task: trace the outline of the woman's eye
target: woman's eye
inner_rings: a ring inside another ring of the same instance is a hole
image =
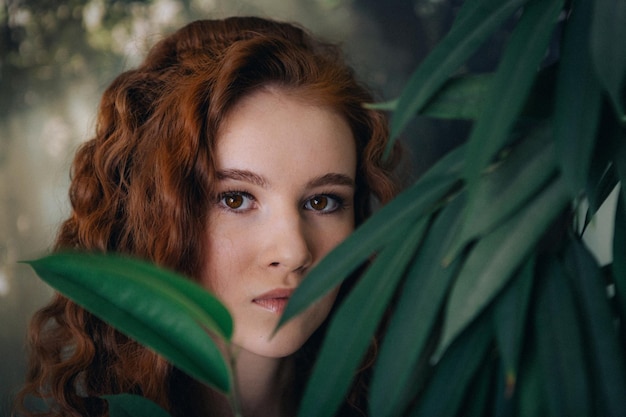
[[[305,204],[305,209],[325,213],[330,213],[335,211],[341,207],[342,203],[340,198],[332,196],[326,195],[318,195],[309,199]]]
[[[220,199],[219,201],[226,209],[241,211],[246,210],[251,208],[253,203],[253,197],[247,193],[241,192],[228,192],[220,195]]]

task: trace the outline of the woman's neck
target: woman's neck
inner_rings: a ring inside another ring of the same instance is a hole
[[[295,405],[293,388],[294,371],[292,358],[266,358],[241,349],[236,355],[235,369],[238,398],[243,417],[279,417],[293,415]]]
[[[238,410],[232,410],[234,405],[230,403],[226,397],[212,390],[208,391],[207,402],[202,408],[213,416],[230,417],[236,416],[234,411],[239,411],[241,417],[285,417],[295,415],[296,400],[293,387],[294,373],[293,358],[270,358],[259,356],[244,350],[236,352],[235,371],[235,386]]]

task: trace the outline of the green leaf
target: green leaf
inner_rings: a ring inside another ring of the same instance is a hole
[[[486,363],[477,370],[477,374],[474,381],[470,385],[467,390],[465,402],[462,407],[462,413],[463,417],[483,417],[486,415],[495,415],[499,416],[504,414],[490,413],[493,390],[494,369],[497,362],[493,360],[485,360]]]
[[[617,206],[615,214],[613,243],[612,247],[613,251],[613,255],[612,272],[615,283],[616,295],[622,322],[622,328],[626,328],[626,136],[622,130],[621,134],[613,136],[614,144],[614,162],[618,176],[621,182]]]
[[[557,261],[553,258],[546,260],[545,271],[537,281],[541,283],[535,313],[535,323],[538,357],[548,408],[552,417],[584,416],[592,416],[589,395],[590,391],[589,376],[586,371],[587,366],[582,348],[583,341],[572,291],[561,267]]]
[[[457,77],[448,80],[442,88],[433,96],[419,113],[421,115],[435,118],[448,119],[466,119],[468,120],[477,118],[483,107],[484,96],[490,85],[491,74],[487,74],[469,75]],[[366,104],[367,108],[386,111],[393,111],[397,109],[399,99],[389,101],[380,103]]]
[[[572,196],[576,197],[585,188],[599,119],[601,103],[601,90],[593,71],[588,47],[589,31],[592,9],[592,0],[579,0],[574,2],[570,21],[566,26],[563,44],[563,49],[557,84],[557,93],[555,102],[554,133],[560,165]]]
[[[490,398],[489,398],[492,402],[492,415],[497,416],[511,416],[515,413],[513,411],[515,406],[513,396],[513,391],[511,391],[511,387],[505,377],[505,367],[502,361],[491,360],[499,366],[494,370],[496,371],[495,380],[492,384],[493,386]]]
[[[538,361],[536,347],[532,341],[534,340],[531,336],[531,342],[522,358],[522,363],[518,377],[517,402],[518,417],[528,417],[547,416],[546,404],[543,385],[544,381]]]
[[[486,100],[484,113],[478,120],[468,141],[467,157],[464,174],[470,193],[467,207],[471,210],[476,203],[473,201],[476,187],[481,174],[499,149],[507,142],[509,132],[526,101],[539,66],[546,50],[563,3],[563,0],[535,0],[528,3],[521,18],[512,34],[496,72],[490,92]]]
[[[478,118],[484,107],[485,96],[490,87],[493,76],[493,74],[488,73],[484,74],[468,75],[450,79],[443,87],[425,106],[419,114],[425,116],[443,119],[461,119],[470,120]]]
[[[620,343],[614,325],[614,319],[608,301],[603,278],[594,258],[580,242],[574,241],[568,249],[565,256],[565,266],[572,283],[575,295],[579,303],[584,331],[584,340],[587,340],[590,352],[589,359],[594,377],[593,382],[593,387],[599,394],[599,404],[603,411],[597,414],[612,416],[617,416],[623,414],[626,403],[626,351]]]
[[[412,264],[402,288],[382,344],[375,367],[371,388],[370,404],[371,414],[382,417],[400,415],[417,388],[410,381],[419,360],[423,355],[426,343],[433,330],[454,274],[458,269],[456,264],[445,268],[437,260],[442,259],[452,239],[459,231],[462,209],[464,205],[464,197],[460,195],[447,205],[436,219],[427,234],[423,245]]]
[[[462,10],[465,17],[458,20],[446,36],[426,58],[413,74],[399,99],[396,110],[392,117],[392,132],[387,151],[391,149],[393,138],[397,137],[407,124],[433,96],[453,73],[473,54],[487,37],[491,34],[509,17],[527,1],[525,0],[483,0],[473,2],[473,7],[464,7]]]
[[[615,215],[613,245],[613,254],[612,273],[615,283],[616,296],[622,323],[626,325],[626,198],[624,186],[621,187]]]
[[[551,130],[545,126],[536,130],[520,144],[508,151],[507,156],[480,178],[474,197],[473,205],[466,210],[466,221],[462,230],[458,235],[446,256],[446,262],[450,262],[469,242],[489,232],[511,216],[525,203],[532,199],[546,183],[556,172],[554,149],[550,136]]]
[[[342,304],[339,307],[330,324],[323,344],[300,406],[299,416],[334,416],[349,387],[356,369],[365,353],[374,333],[389,302],[396,289],[398,282],[403,276],[409,261],[422,240],[422,236],[427,224],[427,217],[412,225],[405,239],[399,239],[383,250]]]
[[[615,168],[613,164],[607,164],[601,174],[590,172],[588,180],[587,179],[586,193],[589,205],[585,217],[582,235],[585,229],[589,224],[604,202],[609,196],[615,188],[618,183],[618,179],[616,175]]]
[[[496,301],[493,314],[495,333],[498,346],[504,367],[506,386],[506,391],[509,397],[514,393],[522,348],[525,344],[525,333],[527,320],[527,315],[533,281],[535,264],[533,256],[524,264],[511,284]]]
[[[417,114],[422,116],[441,119],[468,120],[478,119],[484,110],[486,97],[494,78],[492,73],[482,73],[478,74],[467,74],[450,78],[441,88],[425,105]],[[528,100],[525,104],[522,116],[528,119],[544,119],[551,114],[553,107],[553,101],[550,92],[556,76],[556,72],[552,66],[539,72],[531,94]],[[385,111],[393,111],[397,109],[398,99],[383,102],[365,104],[366,108]]]
[[[57,253],[38,260],[28,262],[42,279],[54,288],[123,333],[143,344],[152,348],[188,374],[225,392],[230,390],[230,372],[215,342],[207,331],[217,329],[228,335],[233,324],[228,313],[219,301],[201,287],[182,277],[143,262],[119,256],[81,253]]]
[[[588,201],[589,206],[585,218],[585,222],[583,228],[587,227],[589,223],[613,190],[619,181],[618,174],[618,169],[620,157],[619,145],[623,140],[624,132],[615,117],[612,111],[607,111],[608,105],[604,100],[601,107],[601,112],[596,141],[590,163],[586,185],[585,195]],[[580,227],[574,230],[580,231]]]
[[[553,181],[536,198],[509,220],[479,241],[468,256],[452,289],[447,308],[442,340],[438,350],[438,357],[450,343],[492,300],[508,281],[512,274],[527,257],[548,227],[568,202],[566,190],[561,177]]]
[[[343,282],[346,277],[369,259],[372,254],[382,248],[399,233],[403,233],[407,226],[422,216],[427,216],[434,211],[439,200],[451,189],[458,179],[458,174],[462,166],[464,147],[459,147],[444,157],[427,172],[418,182],[398,196],[369,219],[350,236],[326,256],[307,276],[292,296],[280,320],[279,327],[308,307],[312,303]]]
[[[450,348],[435,368],[435,372],[432,378],[428,383],[423,394],[419,399],[416,405],[409,415],[411,417],[448,417],[455,416],[460,405],[464,398],[470,384],[479,369],[484,366],[486,355],[493,339],[489,321],[484,317],[476,322],[450,346]]]
[[[622,124],[626,123],[626,113],[624,107],[624,92],[626,72],[626,52],[622,40],[626,39],[626,2],[610,0],[595,0],[594,5],[590,40],[591,46],[591,55],[599,80],[608,93],[618,116],[621,120]]]
[[[398,101],[398,99],[388,101],[384,102],[366,103],[364,105],[365,108],[376,110],[387,111],[392,111],[396,109]]]
[[[519,120],[520,124],[527,122],[544,121],[549,119],[553,116],[555,95],[555,87],[557,75],[558,64],[551,64],[543,68],[541,68],[536,76],[531,92],[523,107]]]
[[[141,396],[128,394],[104,395],[103,398],[107,400],[109,407],[109,417],[172,417],[168,413],[152,401]]]

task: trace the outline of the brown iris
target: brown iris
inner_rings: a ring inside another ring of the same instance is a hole
[[[324,196],[316,196],[310,200],[310,206],[315,210],[321,210],[319,211],[326,209],[328,205],[328,197]]]
[[[231,194],[233,195],[228,195],[224,197],[224,202],[229,208],[234,209],[240,208],[243,204],[244,200],[243,196],[239,194]]]

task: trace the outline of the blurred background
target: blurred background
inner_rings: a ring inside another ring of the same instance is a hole
[[[202,18],[217,18],[232,15],[254,15],[298,22],[325,39],[341,44],[361,79],[372,87],[380,100],[393,99],[399,94],[413,69],[448,29],[461,1],[447,0],[257,0],[67,0],[0,0],[0,416],[9,416],[11,399],[23,380],[26,356],[25,341],[29,317],[50,298],[52,291],[26,266],[17,262],[42,256],[49,251],[59,224],[69,213],[67,194],[71,158],[78,145],[92,135],[99,96],[117,74],[136,65],[155,41],[187,22]],[[409,137],[415,175],[421,171],[446,149],[459,140],[459,126],[452,123],[437,125],[424,121],[410,126],[405,136]],[[491,67],[491,53],[484,53],[473,63],[478,70]],[[500,40],[494,39],[491,48],[496,48]]]

